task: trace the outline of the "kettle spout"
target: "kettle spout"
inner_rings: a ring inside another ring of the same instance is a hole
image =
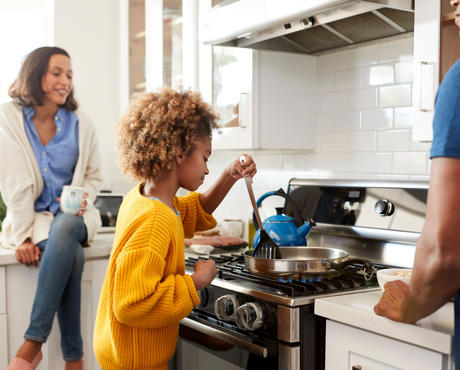
[[[297,228],[298,234],[303,238],[305,238],[312,228],[312,227],[316,225],[316,223],[313,219],[309,218],[308,218],[306,222],[304,224]]]

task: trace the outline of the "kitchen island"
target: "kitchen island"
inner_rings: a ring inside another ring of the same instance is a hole
[[[39,269],[34,267],[28,267],[17,262],[13,249],[0,248],[0,368],[4,369],[8,366],[8,361],[14,357],[17,350],[22,343],[24,333],[28,325],[37,283]],[[82,296],[81,315],[82,335],[84,339],[84,353],[85,369],[100,369],[92,350],[92,332],[100,293],[104,279],[114,237],[113,233],[100,233],[96,237],[84,251],[86,260],[82,280]],[[52,331],[47,342],[42,348],[44,358],[37,369],[45,370],[64,369],[64,364],[60,347],[60,336],[57,320],[55,320]]]
[[[369,368],[386,370],[393,369],[418,370],[449,370],[453,369],[452,359],[454,327],[454,312],[453,303],[449,302],[431,315],[419,321],[415,324],[407,324],[395,322],[375,314],[373,308],[383,293],[379,290],[370,292],[353,294],[319,299],[315,300],[315,314],[327,318],[326,345],[326,370],[357,369],[365,369]]]

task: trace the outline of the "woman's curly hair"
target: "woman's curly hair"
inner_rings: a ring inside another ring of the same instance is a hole
[[[207,136],[212,137],[212,129],[217,128],[217,116],[209,105],[203,101],[199,93],[189,91],[181,92],[168,88],[163,88],[158,93],[148,92],[135,95],[126,112],[117,123],[117,140],[118,160],[123,172],[138,181],[158,178],[171,170],[178,155],[189,155],[196,148],[198,141]]]

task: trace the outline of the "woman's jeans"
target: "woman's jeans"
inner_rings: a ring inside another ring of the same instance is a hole
[[[25,334],[24,339],[45,343],[50,333],[56,311],[61,334],[61,343],[64,361],[76,361],[83,357],[83,347],[80,324],[81,282],[84,263],[84,256],[82,244],[87,238],[87,230],[82,218],[60,212],[55,217],[50,228],[49,239],[41,241],[38,245],[43,254],[41,260],[37,288],[31,315],[30,325]]]

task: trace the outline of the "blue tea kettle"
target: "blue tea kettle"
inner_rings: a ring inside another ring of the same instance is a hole
[[[307,245],[306,237],[312,227],[317,224],[310,218],[306,219],[301,215],[299,210],[295,206],[294,209],[294,213],[295,217],[291,217],[282,213],[284,209],[281,207],[276,209],[277,214],[269,217],[263,221],[263,227],[271,238],[280,246],[302,246]],[[290,197],[281,188],[275,191],[271,191],[264,194],[257,200],[257,207],[261,206],[263,200],[271,196],[280,196],[284,198],[293,206],[295,205]],[[253,242],[253,246],[255,246],[259,243],[260,233],[259,227],[253,211],[253,219],[254,225],[257,230],[254,236]]]

